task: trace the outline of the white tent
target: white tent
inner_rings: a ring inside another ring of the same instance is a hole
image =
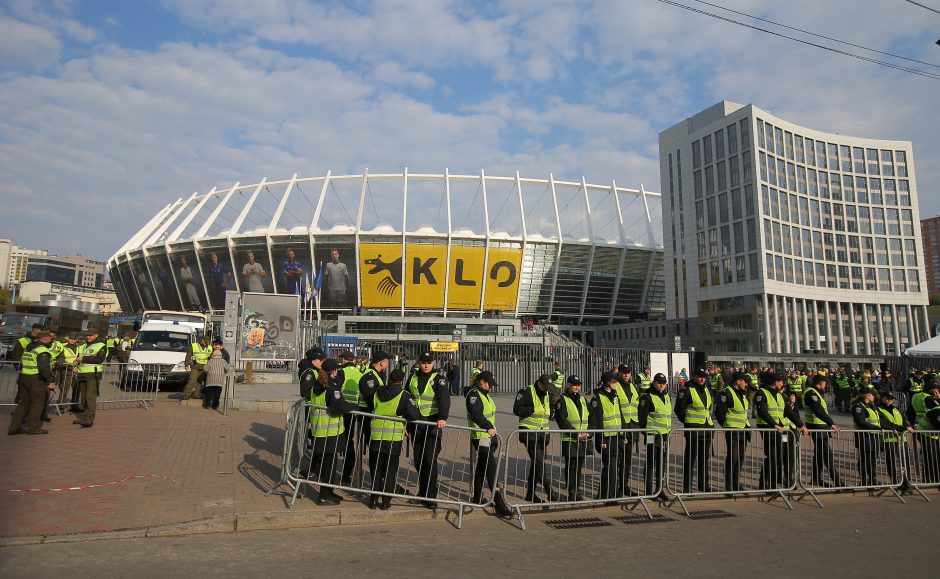
[[[909,357],[936,357],[940,358],[940,336],[937,336],[907,349],[905,352]]]

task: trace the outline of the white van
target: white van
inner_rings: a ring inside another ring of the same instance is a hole
[[[167,384],[184,384],[188,381],[189,373],[185,366],[185,359],[192,346],[204,333],[208,321],[205,315],[196,313],[163,311],[145,311],[142,318],[142,324],[129,355],[122,382],[125,386],[137,389],[145,386],[149,389],[156,386],[157,381]]]

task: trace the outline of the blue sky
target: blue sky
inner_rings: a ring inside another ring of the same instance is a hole
[[[232,183],[346,172],[432,172],[512,174],[607,183],[659,190],[657,132],[722,99],[755,104],[796,123],[835,133],[914,141],[922,217],[940,214],[934,183],[940,178],[940,141],[935,112],[940,83],[786,41],[649,0],[493,0],[488,2],[412,0],[321,2],[294,0],[138,0],[131,2],[64,0],[0,2],[0,180],[0,235],[27,246],[106,259],[162,206],[182,196]],[[940,48],[934,45],[940,17],[902,0],[791,0],[787,1],[715,0],[717,4],[858,44],[930,62],[940,62]]]

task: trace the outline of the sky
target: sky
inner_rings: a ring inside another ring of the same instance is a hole
[[[370,172],[486,173],[560,179],[659,190],[658,132],[721,100],[751,103],[802,126],[849,135],[913,141],[922,218],[940,213],[936,184],[940,178],[940,81],[854,59],[704,16],[655,0],[365,0],[320,2],[301,0],[0,0],[0,234],[21,246],[107,259],[165,204],[214,187],[302,176]],[[869,48],[931,63],[940,63],[940,15],[903,0],[711,0],[714,4]],[[789,34],[793,33],[692,0],[676,1]],[[843,45],[842,49],[937,73],[940,67],[902,61]],[[940,0],[921,2],[940,9]]]

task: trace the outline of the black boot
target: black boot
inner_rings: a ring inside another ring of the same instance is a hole
[[[382,510],[386,510],[390,509],[391,503],[391,497],[385,496],[384,495],[381,499],[381,504],[379,508]]]
[[[377,507],[378,503],[378,499],[379,498],[374,495],[373,495],[369,497],[368,508],[371,510],[375,510]]]

